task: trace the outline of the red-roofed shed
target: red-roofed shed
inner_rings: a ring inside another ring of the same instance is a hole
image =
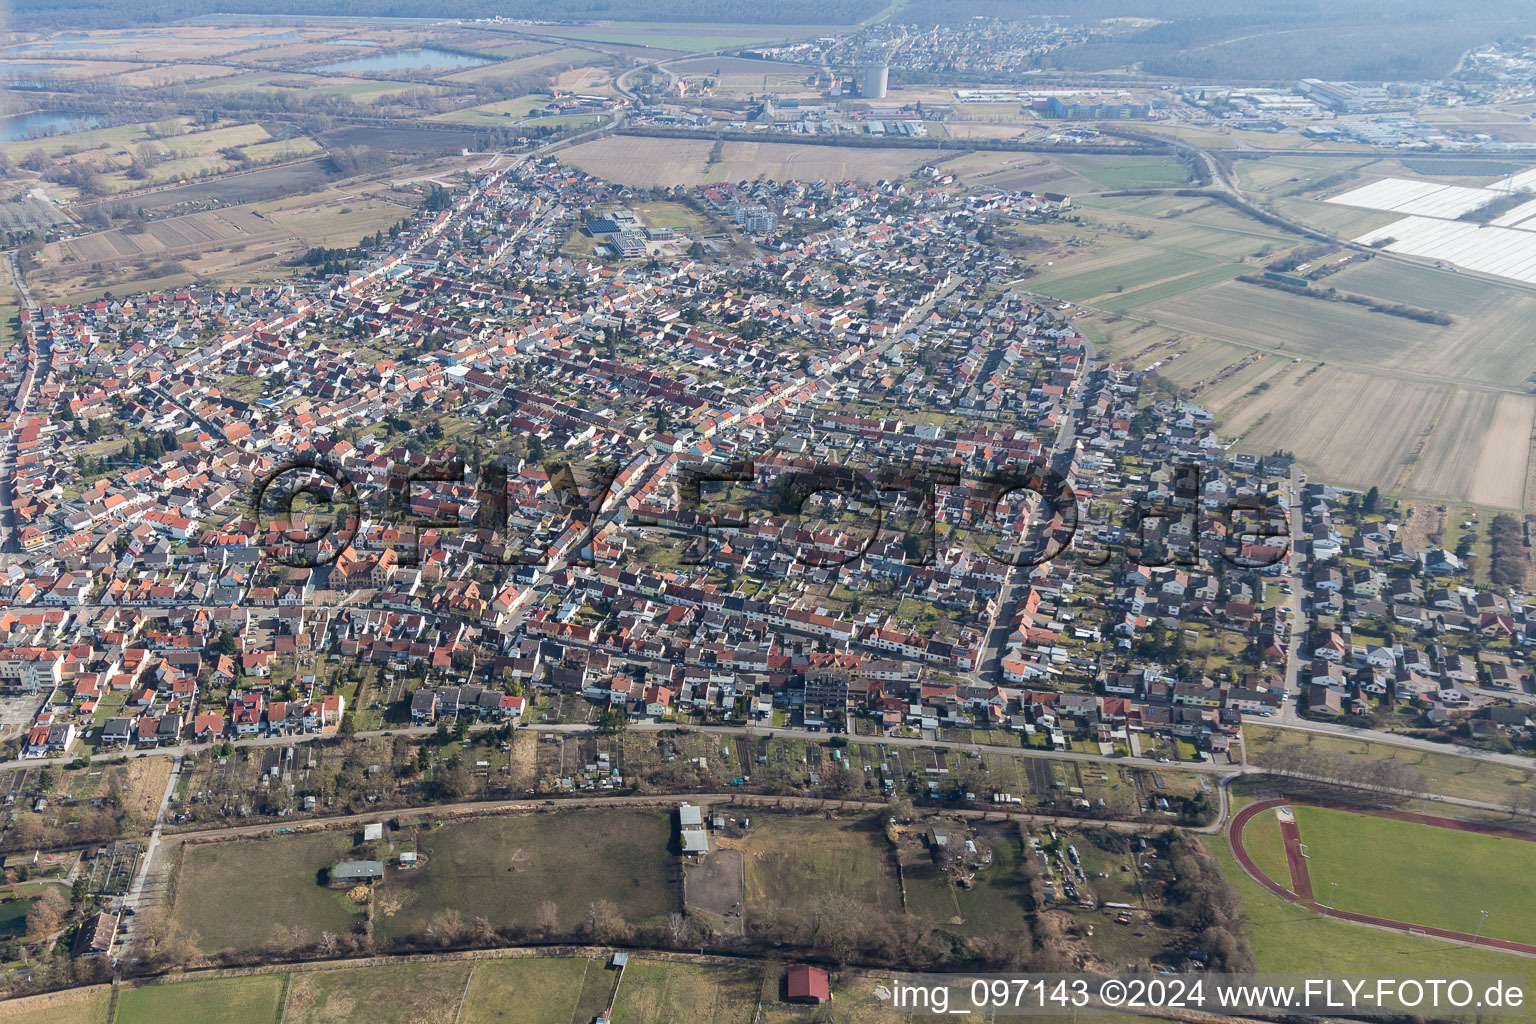
[[[790,967],[787,973],[787,995],[790,1002],[818,1004],[831,999],[828,973],[824,969],[803,965]]]

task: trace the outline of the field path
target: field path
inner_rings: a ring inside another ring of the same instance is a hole
[[[1288,823],[1282,816],[1281,825],[1293,887],[1289,889],[1270,878],[1257,868],[1244,846],[1243,831],[1253,818],[1270,809],[1290,807],[1293,802],[1283,799],[1271,799],[1249,805],[1232,818],[1227,835],[1234,855],[1247,875],[1276,895],[1326,916],[1345,921],[1494,948],[1536,958],[1536,945],[1345,911],[1321,905],[1313,899],[1305,862],[1300,853],[1300,836],[1293,816]],[[1487,825],[1410,812],[1340,805],[1339,809],[1437,827],[1536,843],[1536,835]]]

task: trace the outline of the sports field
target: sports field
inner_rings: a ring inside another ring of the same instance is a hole
[[[1279,824],[1274,810],[1266,810],[1254,817],[1245,827],[1243,837],[1245,847],[1254,864],[1262,873],[1283,886],[1290,887],[1291,881]]]
[[[1268,892],[1239,867],[1223,835],[1201,837],[1216,859],[1224,877],[1235,887],[1247,914],[1251,946],[1260,972],[1295,972],[1378,975],[1390,970],[1402,977],[1454,976],[1450,972],[1526,974],[1530,959],[1489,949],[1476,949],[1397,931],[1364,927],[1311,912]],[[1536,1021],[1536,1010],[1530,1009],[1521,1014],[1500,1018],[1506,1021]]]
[[[1316,899],[1342,910],[1473,933],[1479,928],[1481,910],[1490,910],[1482,935],[1536,943],[1536,843],[1311,806],[1296,806],[1295,811]]]

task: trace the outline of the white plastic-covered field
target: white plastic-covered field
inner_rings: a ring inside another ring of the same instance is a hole
[[[1452,219],[1486,204],[1502,194],[1491,189],[1472,188],[1425,181],[1388,177],[1330,198],[1327,202],[1376,210]]]
[[[1419,216],[1409,216],[1355,239],[1359,244],[1376,245],[1390,238],[1382,247],[1387,251],[1441,260],[1468,269],[1530,283],[1536,283],[1536,231]]]
[[[1490,184],[1488,188],[1505,192],[1529,189],[1536,193],[1536,167],[1499,180]]]
[[[1493,226],[1506,227],[1520,227],[1525,230],[1536,230],[1536,197],[1530,201],[1522,204],[1490,222]]]

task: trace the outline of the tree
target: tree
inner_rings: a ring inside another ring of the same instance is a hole
[[[60,919],[58,914],[46,899],[38,899],[25,917],[26,936],[29,940],[36,941],[45,939],[53,934],[60,927]]]
[[[1371,486],[1365,496],[1363,506],[1364,512],[1368,514],[1376,512],[1379,504],[1380,496],[1377,486]]]

